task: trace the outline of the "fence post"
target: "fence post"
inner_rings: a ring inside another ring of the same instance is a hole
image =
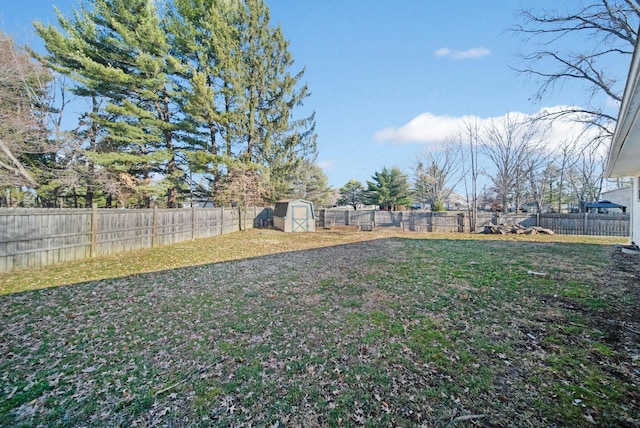
[[[223,205],[220,209],[220,235],[222,235],[224,231],[224,207]]]
[[[583,235],[586,235],[587,233],[587,227],[588,211],[585,210],[584,220],[583,225]]]
[[[158,210],[157,206],[154,206],[153,210],[152,227],[152,248],[155,248],[157,245],[157,240],[158,218]]]
[[[540,227],[540,215],[539,210],[536,214],[536,227]]]
[[[91,226],[91,244],[90,255],[92,258],[97,256],[97,238],[98,224],[97,203],[93,201],[92,205]]]
[[[196,238],[196,225],[195,208],[192,203],[191,212],[191,235],[191,240],[195,240]]]
[[[459,213],[458,216],[458,231],[459,233],[463,233],[464,231],[464,213]]]

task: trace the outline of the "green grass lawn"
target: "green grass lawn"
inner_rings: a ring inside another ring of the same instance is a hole
[[[166,247],[0,276],[0,426],[543,426],[638,426],[640,422],[640,281],[633,260],[625,259],[612,244],[621,240],[559,236],[527,236],[441,235],[410,233],[345,233],[287,234],[270,230],[256,230]]]

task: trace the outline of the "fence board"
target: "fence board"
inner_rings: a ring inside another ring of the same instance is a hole
[[[320,211],[317,217],[318,221],[317,227],[330,227],[334,225],[361,225],[371,221],[376,227],[400,227],[409,231],[450,233],[455,232],[470,232],[469,218],[466,212],[439,212],[417,211],[392,212],[373,210],[361,210],[329,209]],[[630,219],[629,214],[603,214],[585,213],[568,214],[546,213],[539,214],[513,213],[508,214],[479,212],[477,216],[476,231],[482,231],[485,225],[492,224],[496,225],[503,224],[519,224],[525,227],[539,226],[545,228],[550,229],[559,234],[573,234],[615,236],[629,236]]]
[[[125,210],[102,209],[95,210],[97,230],[93,234],[92,221],[94,213],[91,209],[0,209],[0,272],[45,266],[56,263],[87,258],[92,255],[92,239],[95,235],[95,255],[105,255],[148,248],[238,231],[242,228],[263,227],[271,225],[273,212],[272,208],[248,208],[246,214],[237,208]],[[448,212],[436,213],[421,211],[390,212],[385,211],[332,209],[320,211],[317,216],[318,226],[349,225],[380,227],[401,227],[405,230],[427,232],[469,232],[469,220],[465,213]],[[580,234],[622,236],[629,236],[630,220],[628,214],[525,214],[477,213],[477,230],[481,230],[485,224],[511,224],[518,223],[524,226],[540,226],[562,234]]]
[[[130,210],[106,209],[0,209],[0,273],[20,269],[34,268],[96,256],[150,248],[156,245],[165,245],[227,233],[262,225],[268,225],[272,218],[272,208],[247,208],[246,217],[238,208],[176,209],[134,209]],[[94,229],[93,215],[97,216]]]
[[[616,236],[629,236],[630,230],[630,219],[629,214],[625,213],[618,214],[576,213],[565,214],[551,213],[540,214],[540,226],[546,228],[553,230],[557,233],[566,234],[593,235]]]

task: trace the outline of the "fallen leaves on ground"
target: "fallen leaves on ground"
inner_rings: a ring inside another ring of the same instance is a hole
[[[235,237],[235,251],[248,257],[214,263],[163,270],[1,296],[0,301],[0,425],[191,426],[440,426],[462,422],[507,426],[579,426],[585,422],[606,425],[637,425],[640,408],[638,390],[638,272],[611,267],[612,248],[603,245],[485,240],[416,239],[416,235],[387,236],[348,243],[319,236],[319,248],[311,248],[310,234],[303,238],[298,250],[257,256],[255,247],[270,248],[283,242],[279,231]],[[548,276],[529,276],[528,270],[538,271],[543,267]]]

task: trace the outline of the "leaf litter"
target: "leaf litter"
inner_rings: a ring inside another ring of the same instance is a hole
[[[638,389],[638,315],[639,277],[608,245],[553,243],[536,244],[510,239],[450,240],[422,234],[352,234],[358,242],[348,242],[349,235],[319,236],[320,248],[314,248],[306,235],[286,253],[255,255],[256,248],[235,249],[252,257],[181,268],[175,268],[2,296],[0,302],[0,425],[187,426],[437,426],[471,424],[498,426],[580,426],[589,421],[601,425],[635,426],[640,409]],[[280,232],[265,231],[234,235],[234,244],[268,248],[283,241]],[[586,251],[593,262],[587,270],[579,268]],[[541,277],[525,274],[542,266],[549,275]],[[560,263],[548,264],[550,252]]]

